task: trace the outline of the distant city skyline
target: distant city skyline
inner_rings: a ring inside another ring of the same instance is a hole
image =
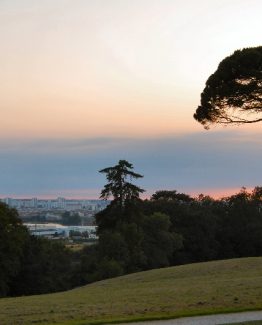
[[[56,209],[72,211],[83,210],[83,209],[95,212],[103,210],[111,201],[100,200],[76,199],[68,199],[61,197],[54,199],[43,199],[35,197],[32,198],[25,198],[21,199],[15,198],[0,198],[0,202],[1,201],[7,204],[11,207],[19,209],[48,209],[46,210]]]

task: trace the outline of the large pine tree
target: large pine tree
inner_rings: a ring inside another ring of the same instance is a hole
[[[144,192],[144,190],[130,182],[133,178],[134,179],[142,178],[143,176],[133,171],[133,165],[125,160],[119,160],[118,164],[114,166],[103,169],[98,172],[105,173],[107,178],[108,182],[104,187],[104,188],[101,192],[100,198],[107,199],[112,196],[114,201],[122,207],[124,206],[126,201],[131,201],[139,198],[139,194]]]

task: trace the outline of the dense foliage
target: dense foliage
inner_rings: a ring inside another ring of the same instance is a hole
[[[243,188],[238,194],[219,200],[215,200],[208,196],[200,195],[195,199],[186,194],[175,191],[159,191],[152,195],[150,200],[141,200],[136,196],[135,200],[125,200],[121,206],[117,198],[107,208],[96,215],[99,237],[99,242],[96,247],[88,248],[82,251],[80,267],[78,271],[80,284],[128,273],[155,268],[174,265],[219,259],[249,256],[258,256],[262,254],[262,188],[256,187],[251,194]]]
[[[23,254],[25,243],[28,238],[28,234],[26,228],[22,224],[21,220],[18,218],[18,214],[16,210],[10,208],[6,205],[0,202],[0,296],[3,296],[9,293],[9,286],[12,281],[18,273],[20,269],[21,265],[21,261]]]
[[[155,211],[149,215],[143,214],[143,201],[139,199],[139,195],[143,190],[128,180],[140,178],[143,176],[134,172],[132,164],[124,160],[120,160],[116,166],[105,168],[100,172],[105,173],[108,181],[101,193],[101,197],[107,198],[109,195],[113,195],[113,200],[107,208],[96,215],[96,222],[98,226],[99,242],[97,246],[91,249],[87,249],[82,252],[82,260],[79,272],[81,275],[79,284],[114,276],[153,268],[162,267],[170,265],[170,260],[176,250],[180,249],[182,245],[182,237],[173,230],[171,232],[171,223],[168,215]]]
[[[161,267],[189,263],[213,260],[262,255],[262,187],[257,187],[251,192],[247,192],[244,188],[237,194],[219,200],[215,200],[208,196],[200,195],[195,199],[186,194],[173,191],[159,191],[154,194],[151,199],[137,202],[135,206],[128,205],[124,211],[119,211],[113,203],[96,216],[101,226],[99,244],[91,248],[87,248],[80,252],[81,261],[78,273],[78,284],[82,284],[127,273]]]
[[[187,196],[184,200],[179,198],[169,199],[158,195],[159,199],[154,199],[154,195],[150,201],[143,201],[143,210],[146,215],[158,211],[169,215],[172,226],[170,230],[174,230],[183,237],[183,248],[173,255],[172,265],[218,259],[251,256],[258,256],[262,255],[262,187],[256,187],[251,193],[247,192],[244,188],[238,193],[232,196],[217,200],[201,195],[197,198],[189,200]]]
[[[60,243],[36,237],[30,235],[26,227],[23,226],[21,221],[18,217],[17,211],[8,207],[8,206],[0,202],[0,296],[13,295],[20,295],[44,293],[68,289],[71,287],[72,265],[72,257],[69,251]]]
[[[96,215],[99,238],[98,243],[74,253],[66,249],[63,243],[31,236],[18,217],[17,211],[0,202],[0,296],[13,295],[26,295],[66,290],[73,287],[103,279],[133,272],[174,265],[211,260],[262,255],[262,187],[256,187],[252,192],[248,192],[243,187],[239,193],[219,200],[215,200],[208,196],[200,195],[196,198],[176,191],[159,191],[152,195],[151,200],[139,200],[138,189],[135,185],[135,196],[123,195],[121,200],[117,194],[113,194],[115,198],[107,208]],[[125,179],[118,173],[114,176],[122,178],[122,185],[125,189]],[[118,186],[113,177],[108,181]],[[134,188],[131,183],[127,183],[130,189]],[[112,184],[111,193],[115,190]],[[126,169],[121,172],[126,173]]]
[[[201,95],[201,104],[197,109],[193,117],[207,128],[212,124],[216,123],[223,124],[236,124],[253,123],[262,121],[262,46],[247,48],[235,51],[232,55],[225,58],[219,65],[217,71],[208,78],[206,85]]]

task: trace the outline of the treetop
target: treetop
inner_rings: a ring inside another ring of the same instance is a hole
[[[222,60],[214,74],[209,77],[207,81],[204,89],[201,95],[201,103],[194,114],[194,118],[208,129],[211,124],[237,124],[254,123],[262,121],[262,46],[257,47],[247,48],[236,51],[231,55]]]

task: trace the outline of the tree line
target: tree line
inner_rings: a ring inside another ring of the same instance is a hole
[[[81,253],[81,262],[78,274],[79,285],[114,276],[156,268],[189,263],[213,260],[252,256],[258,256],[262,254],[262,187],[256,187],[249,193],[244,187],[237,194],[217,200],[208,196],[200,195],[194,198],[186,194],[168,190],[157,191],[149,200],[139,200],[139,194],[144,190],[131,186],[127,179],[137,179],[143,176],[132,172],[133,166],[126,161],[120,161],[117,165],[101,171],[107,175],[108,183],[101,194],[101,198],[113,196],[113,200],[107,208],[96,215],[96,221],[98,226],[99,240],[98,245],[85,249]]]
[[[101,193],[101,199],[113,198],[110,205],[96,215],[96,222],[98,227],[99,241],[94,245],[85,247],[77,252],[71,251],[65,247],[63,243],[31,236],[20,220],[17,211],[0,202],[0,296],[11,296],[26,295],[60,291],[99,280],[139,271],[175,265],[205,261],[250,256],[260,256],[262,252],[262,187],[256,187],[249,193],[244,187],[237,194],[217,200],[200,194],[196,199],[186,194],[168,190],[157,191],[149,200],[142,200],[138,197],[144,190],[133,184],[133,180],[144,177],[134,172],[132,164],[124,160],[120,160],[117,165],[99,171],[106,175],[107,183]]]

